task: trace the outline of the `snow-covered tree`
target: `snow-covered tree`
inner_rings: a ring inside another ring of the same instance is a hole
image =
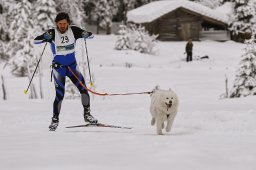
[[[118,9],[118,4],[116,0],[96,0],[95,2],[95,6],[94,13],[97,19],[97,35],[99,32],[99,26],[105,29],[106,29],[106,34],[110,34],[111,32],[111,28],[113,16],[117,13]]]
[[[136,0],[135,7],[136,8],[149,3],[155,1],[159,1],[157,0]]]
[[[247,45],[245,49],[245,53],[243,54],[241,58],[239,70],[238,68],[237,73],[234,83],[233,88],[231,91],[230,96],[231,98],[238,97],[243,97],[251,95],[256,95],[256,50],[255,37],[255,33],[254,31],[253,35],[250,40],[246,40],[246,43]]]
[[[249,0],[233,0],[231,1],[235,3],[235,8],[234,13],[235,11],[234,17],[229,29],[236,35],[247,33],[251,33],[251,28],[253,24],[252,21],[252,19],[255,14],[255,10],[251,4],[250,5]]]
[[[133,49],[142,53],[154,54],[153,53],[155,52],[153,51],[156,44],[155,44],[157,36],[155,35],[150,36],[148,32],[144,29],[146,28],[141,26],[137,27],[134,25],[132,25],[131,28],[132,32],[131,36],[130,40],[131,38],[132,49]]]
[[[2,40],[2,38],[0,35],[0,83],[1,81],[0,89],[2,89],[3,99],[4,100],[8,99],[7,98],[7,93],[5,79],[4,73],[4,69],[2,65],[7,61],[8,61],[9,56],[7,55],[6,46],[6,41]],[[0,34],[6,33],[1,31],[0,30]],[[2,19],[1,17],[1,13],[0,15],[0,19]]]
[[[4,60],[5,61],[6,61],[10,58],[9,49],[10,36],[8,35],[10,34],[9,31],[10,22],[11,20],[10,11],[12,11],[12,8],[10,8],[14,5],[14,1],[11,0],[7,2],[3,1],[5,0],[0,0],[0,5],[1,9],[0,14],[0,18],[1,22],[0,27],[0,62]]]
[[[256,23],[256,1],[255,0],[251,0],[249,3],[249,5],[253,7],[255,9],[254,13],[255,11],[254,17],[253,15],[252,21],[255,27]]]
[[[10,15],[10,11],[12,11],[15,3],[14,0],[4,1],[6,0],[0,0],[0,22],[1,20],[0,29],[0,81],[1,83],[0,88],[2,91],[3,96],[1,97],[5,100],[9,99],[8,98],[8,92],[5,79],[5,69],[8,62],[11,56],[9,52],[14,48],[11,46],[12,42],[11,44],[9,33],[10,35],[10,28],[9,30],[10,24],[10,23],[12,20],[12,16]]]
[[[120,28],[118,34],[119,32],[119,35],[116,42],[115,47],[115,49],[120,50],[124,50],[131,49],[131,46],[129,38],[129,33],[128,29],[126,25],[120,25]]]
[[[157,36],[155,35],[150,36],[148,32],[146,31],[144,27],[141,26],[137,27],[136,25],[132,24],[128,25],[130,26],[121,25],[120,28],[119,34],[117,41],[115,45],[115,49],[119,50],[123,50],[130,49],[141,52],[142,53],[154,54],[154,48],[156,44],[156,40]]]
[[[4,62],[3,61],[5,62],[9,60],[10,56],[8,53],[8,45],[9,41],[2,39],[0,39],[0,62]],[[4,36],[8,36],[5,32],[0,29],[0,34]],[[0,18],[1,20],[1,16]]]
[[[127,19],[127,17],[126,16],[128,11],[134,9],[136,4],[136,0],[120,0],[118,4],[118,8],[117,12],[114,16],[113,19],[118,22],[124,21],[122,22],[126,23]]]
[[[69,13],[72,24],[79,26],[84,28],[85,26],[86,12],[85,14],[84,7],[84,2],[87,2],[83,0],[57,0],[58,11]]]
[[[221,0],[196,0],[196,2],[197,2],[212,9],[214,9],[219,6],[220,6],[221,2]]]
[[[219,1],[223,4],[227,2],[233,2],[233,0],[221,0]]]
[[[13,43],[15,43],[15,46],[20,47],[17,49],[15,49],[15,56],[13,55],[12,61],[14,65],[18,67],[14,72],[20,75],[21,76],[25,76],[26,74],[26,61],[28,61],[33,56],[32,49],[32,44],[31,40],[33,40],[33,37],[31,33],[33,32],[34,24],[32,20],[33,19],[32,14],[32,4],[26,0],[22,0],[22,1],[16,4],[15,8],[12,12],[14,19],[12,23],[11,24],[10,28],[12,32],[10,36]]]
[[[108,27],[111,26],[112,21],[111,18],[111,14],[110,10],[111,10],[109,5],[107,1],[108,0],[97,0],[95,4],[95,13],[97,17],[97,35],[99,32],[99,26],[105,24],[103,25],[108,25]]]
[[[31,79],[31,69],[33,69],[35,65],[36,60],[33,56],[33,40],[34,34],[33,36],[34,30],[33,15],[34,11],[33,10],[32,5],[29,1],[25,0],[22,0],[16,4],[12,13],[14,19],[10,26],[10,30],[13,32],[10,35],[12,41],[14,45],[13,47],[17,47],[15,52],[13,52],[13,55],[10,62],[11,63],[13,68],[12,72],[17,75],[19,76],[23,76],[28,75],[29,79]],[[31,98],[37,98],[37,96],[32,83],[31,90]]]
[[[54,0],[41,0],[34,3],[35,12],[34,15],[34,23],[37,32],[35,34],[44,32],[45,31],[53,27],[54,27],[55,23],[54,20],[57,13],[56,8],[56,4]]]
[[[35,13],[33,13],[34,29],[34,36],[37,35],[41,34],[47,30],[55,26],[55,24],[54,19],[57,13],[56,9],[56,5],[55,1],[51,0],[39,0],[41,1],[34,2],[33,6],[34,4]],[[39,78],[40,94],[41,98],[43,98],[42,79],[43,73],[42,75],[41,63],[40,63],[38,68],[39,74]],[[37,51],[39,52],[35,52],[35,56],[39,61],[40,54],[38,49]]]

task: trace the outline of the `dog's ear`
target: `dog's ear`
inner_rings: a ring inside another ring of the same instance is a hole
[[[159,85],[156,85],[154,89],[153,90],[151,95],[157,90],[159,90]]]
[[[173,92],[172,88],[169,88],[169,91]]]

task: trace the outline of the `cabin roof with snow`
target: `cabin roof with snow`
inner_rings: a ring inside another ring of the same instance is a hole
[[[153,21],[164,15],[169,13],[179,8],[184,8],[193,12],[209,18],[212,20],[215,20],[222,23],[227,24],[229,23],[229,18],[227,14],[219,12],[197,3],[188,1],[186,0],[164,0],[160,1],[155,1],[130,11],[127,14],[127,18],[128,22],[141,23],[148,23]]]

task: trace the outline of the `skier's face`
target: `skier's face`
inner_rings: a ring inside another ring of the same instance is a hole
[[[58,29],[62,34],[66,32],[68,28],[69,23],[68,22],[66,19],[65,19],[58,21],[56,24]]]

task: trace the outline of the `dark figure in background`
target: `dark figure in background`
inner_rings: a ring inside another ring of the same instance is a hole
[[[186,45],[186,50],[187,56],[186,60],[187,62],[192,61],[192,56],[193,46],[192,39],[189,39]]]

